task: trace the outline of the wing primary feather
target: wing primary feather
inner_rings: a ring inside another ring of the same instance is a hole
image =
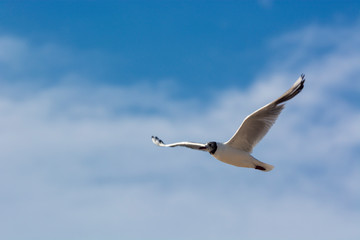
[[[300,93],[304,86],[305,79],[305,75],[303,74],[301,74],[300,78],[296,81],[292,87],[287,91],[279,98],[276,100],[275,100],[274,104],[277,105],[287,101],[291,99],[297,95],[299,93]]]
[[[166,146],[162,140],[155,136],[150,137],[152,138],[153,143],[159,146]]]

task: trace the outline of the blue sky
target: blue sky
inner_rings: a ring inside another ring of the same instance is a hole
[[[358,239],[360,235],[360,163],[358,159],[360,144],[360,3],[352,1],[178,1],[0,1],[0,144],[0,227],[3,238],[11,240],[38,239],[250,239]],[[254,150],[254,157],[276,166],[274,170],[268,173],[234,167],[217,161],[207,154],[186,149],[161,149],[151,144],[150,135],[157,135],[167,142],[187,140],[202,142],[228,140],[246,115],[274,99],[290,87],[301,73],[306,73],[307,81],[303,92],[290,102],[266,137]]]
[[[224,2],[218,1],[164,1],[72,1],[2,1],[0,7],[0,30],[3,34],[26,38],[29,44],[36,46],[53,44],[72,52],[80,57],[72,62],[64,62],[49,69],[51,75],[58,70],[61,74],[69,68],[74,67],[93,81],[119,85],[131,84],[140,80],[152,83],[171,78],[185,86],[181,94],[191,91],[191,95],[197,95],[209,88],[246,87],[260,70],[264,68],[271,57],[277,54],[273,49],[269,48],[269,39],[286,32],[312,24],[350,24],[357,20],[358,9],[355,1],[318,1],[310,4],[305,1],[285,1],[281,3],[266,1],[228,1]],[[33,72],[40,77],[44,74],[43,69]]]

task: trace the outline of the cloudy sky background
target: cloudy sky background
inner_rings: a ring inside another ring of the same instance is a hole
[[[137,2],[24,2],[1,1],[0,6],[0,231],[3,239],[82,239],[87,240],[110,239],[358,239],[360,235],[360,34],[360,5],[354,1],[285,2],[269,1],[247,2]],[[228,140],[246,115],[277,97],[290,87],[302,72],[307,79],[303,92],[289,103],[269,133],[254,150],[254,156],[275,166],[274,170],[268,173],[230,166],[218,161],[207,154],[180,148],[162,149],[152,145],[150,135],[157,135],[167,142],[187,140],[202,142]]]

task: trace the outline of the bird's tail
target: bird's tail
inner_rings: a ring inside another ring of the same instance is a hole
[[[255,169],[267,172],[272,170],[274,167],[275,166],[262,162],[257,160],[256,164],[255,162],[255,167],[254,167]]]

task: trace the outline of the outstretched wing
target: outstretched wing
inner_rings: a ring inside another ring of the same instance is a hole
[[[237,131],[228,142],[224,143],[238,149],[240,149],[248,152],[252,152],[253,147],[264,137],[276,120],[284,107],[283,103],[291,99],[301,92],[304,86],[305,79],[305,75],[303,73],[299,78],[293,85],[290,89],[277,99],[254,112],[245,118],[243,122]]]
[[[198,150],[207,151],[206,145],[204,144],[188,142],[181,142],[169,144],[165,144],[162,140],[157,137],[152,136],[152,139],[153,143],[159,146],[164,147],[175,147],[180,146],[189,148]]]

